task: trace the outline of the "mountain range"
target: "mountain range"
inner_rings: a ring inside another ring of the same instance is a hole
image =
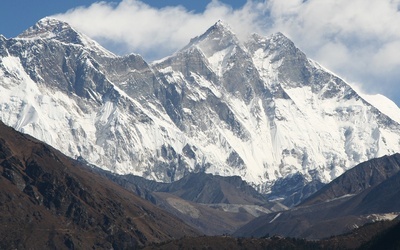
[[[306,184],[313,183],[327,183],[357,164],[370,159],[398,152],[400,147],[400,126],[394,115],[384,113],[368,102],[347,83],[306,56],[286,37],[279,32],[266,38],[255,34],[246,41],[240,41],[227,25],[219,21],[203,34],[192,39],[187,46],[169,57],[149,64],[139,55],[116,56],[66,23],[52,18],[45,18],[15,38],[0,37],[0,118],[4,123],[47,143],[69,156],[80,159],[119,174],[132,174],[156,181],[171,182],[181,179],[189,173],[202,172],[225,176],[239,176],[262,193],[270,193],[284,183],[286,188],[294,190],[295,194],[284,192],[273,194],[277,198],[298,197]],[[298,204],[297,198],[289,204]],[[315,184],[311,190],[317,191]]]
[[[123,249],[141,247],[179,247],[192,245],[220,247],[226,243],[234,248],[272,246],[314,248],[374,247],[387,237],[395,245],[394,235],[398,230],[400,171],[400,110],[390,108],[394,103],[383,97],[366,96],[355,91],[352,86],[307,57],[282,32],[266,37],[254,34],[245,41],[239,40],[229,27],[220,21],[171,56],[148,64],[140,55],[117,56],[64,22],[51,18],[44,18],[14,39],[0,36],[0,219],[2,226],[0,248],[90,248]],[[332,238],[316,242],[283,238],[288,236],[312,239]],[[237,237],[199,237],[200,234],[211,235],[232,234]],[[373,241],[372,237],[382,230],[387,231]],[[261,237],[256,239],[242,239],[251,236]]]

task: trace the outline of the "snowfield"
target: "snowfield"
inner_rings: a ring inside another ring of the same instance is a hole
[[[130,173],[158,181],[169,182],[179,179],[189,172],[204,172],[226,176],[238,175],[266,194],[277,179],[300,173],[308,180],[330,181],[360,162],[400,151],[400,110],[394,103],[385,97],[359,94],[348,84],[307,57],[288,39],[280,33],[267,37],[254,35],[243,45],[225,23],[218,22],[202,35],[193,39],[190,44],[170,57],[148,64],[139,55],[116,56],[65,23],[54,19],[45,18],[16,38],[10,39],[0,38],[0,116],[2,121],[18,130],[42,140],[73,158],[81,157],[93,164],[120,174]]]

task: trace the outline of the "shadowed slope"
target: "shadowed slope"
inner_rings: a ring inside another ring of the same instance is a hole
[[[84,249],[97,248],[117,249],[134,248],[150,242],[158,242],[181,237],[185,235],[196,235],[195,231],[174,217],[102,177],[81,168],[79,163],[63,155],[49,146],[42,143],[26,135],[21,134],[6,126],[0,122],[0,222],[0,249],[17,249],[68,248],[80,248]]]

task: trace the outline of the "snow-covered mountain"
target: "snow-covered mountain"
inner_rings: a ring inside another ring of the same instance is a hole
[[[165,59],[149,64],[138,55],[116,56],[65,23],[51,18],[45,18],[16,38],[8,39],[0,36],[0,119],[9,125],[48,143],[70,156],[82,158],[91,163],[122,174],[131,173],[155,180],[167,182],[179,179],[189,172],[205,172],[227,176],[238,175],[264,192],[268,192],[277,179],[302,174],[308,181],[315,180],[328,182],[356,164],[369,159],[400,151],[400,124],[367,102],[345,82],[305,56],[290,40],[280,33],[267,37],[254,35],[245,43],[240,42],[227,25],[219,21],[202,35],[192,39],[186,47]]]

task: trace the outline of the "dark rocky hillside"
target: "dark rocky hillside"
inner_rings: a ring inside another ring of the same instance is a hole
[[[384,230],[378,234],[369,241],[361,246],[360,249],[369,250],[377,249],[396,250],[400,249],[400,223],[398,223],[393,226]]]
[[[160,242],[188,235],[193,236],[197,235],[196,231],[174,217],[108,180],[81,167],[79,162],[72,160],[50,147],[28,136],[17,132],[0,122],[0,249],[133,249],[151,242]]]
[[[347,171],[342,175],[337,178],[330,183],[326,185],[303,202],[300,205],[309,205],[330,200],[332,199],[341,197],[345,195],[357,194],[367,189],[377,185],[400,171],[400,154],[393,154],[395,155],[381,157],[362,163]]]

